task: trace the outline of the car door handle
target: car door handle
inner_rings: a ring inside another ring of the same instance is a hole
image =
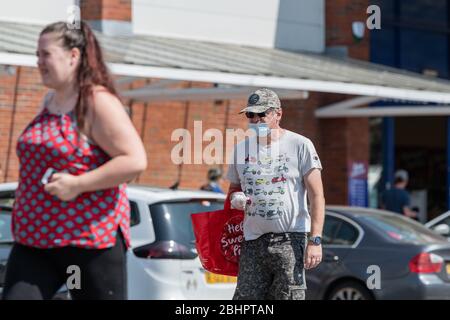
[[[339,260],[339,256],[335,255],[325,255],[324,259],[323,260],[323,261],[328,262],[338,262]]]
[[[184,270],[181,272],[188,274],[192,274],[195,273],[191,270]]]

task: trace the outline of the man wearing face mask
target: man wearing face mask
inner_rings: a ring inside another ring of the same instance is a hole
[[[281,103],[276,93],[268,89],[259,89],[249,96],[247,107],[240,111],[245,114],[249,122],[249,127],[256,133],[237,145],[234,150],[233,160],[229,165],[227,177],[231,183],[229,190],[232,207],[245,211],[244,226],[245,241],[242,243],[237,286],[233,299],[240,300],[254,299],[259,300],[266,299],[301,300],[305,299],[306,282],[304,270],[314,268],[321,262],[322,256],[321,238],[324,220],[325,203],[321,175],[321,163],[313,144],[308,138],[280,127],[282,115]],[[309,199],[310,209],[308,209],[306,195]]]

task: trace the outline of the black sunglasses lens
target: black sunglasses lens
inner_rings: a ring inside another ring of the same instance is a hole
[[[247,112],[245,113],[247,118],[251,119],[254,118],[255,114],[256,115],[261,118],[265,117],[266,116],[266,112],[257,113],[251,112]]]

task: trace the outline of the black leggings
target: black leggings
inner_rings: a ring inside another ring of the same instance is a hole
[[[3,295],[4,300],[34,300],[51,299],[62,285],[68,282],[70,288],[76,283],[73,276],[76,272],[68,266],[74,265],[79,267],[80,281],[80,289],[74,288],[69,290],[72,298],[76,300],[91,300],[95,299],[106,300],[127,300],[126,248],[123,237],[119,227],[117,234],[116,246],[106,249],[87,249],[75,247],[69,247],[46,249],[33,248],[19,244],[14,244],[8,260]]]

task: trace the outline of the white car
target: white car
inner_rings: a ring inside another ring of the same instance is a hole
[[[204,191],[190,190],[177,190],[131,185],[127,188],[131,209],[131,242],[132,248],[127,252],[128,282],[128,299],[144,299],[187,300],[191,299],[200,300],[205,299],[209,300],[218,299],[226,300],[232,298],[236,284],[236,278],[212,274],[203,269],[196,252],[190,214],[193,213],[211,211],[222,209],[225,196],[221,194]],[[13,198],[17,183],[5,183],[0,185],[0,205],[4,208],[12,205]]]

